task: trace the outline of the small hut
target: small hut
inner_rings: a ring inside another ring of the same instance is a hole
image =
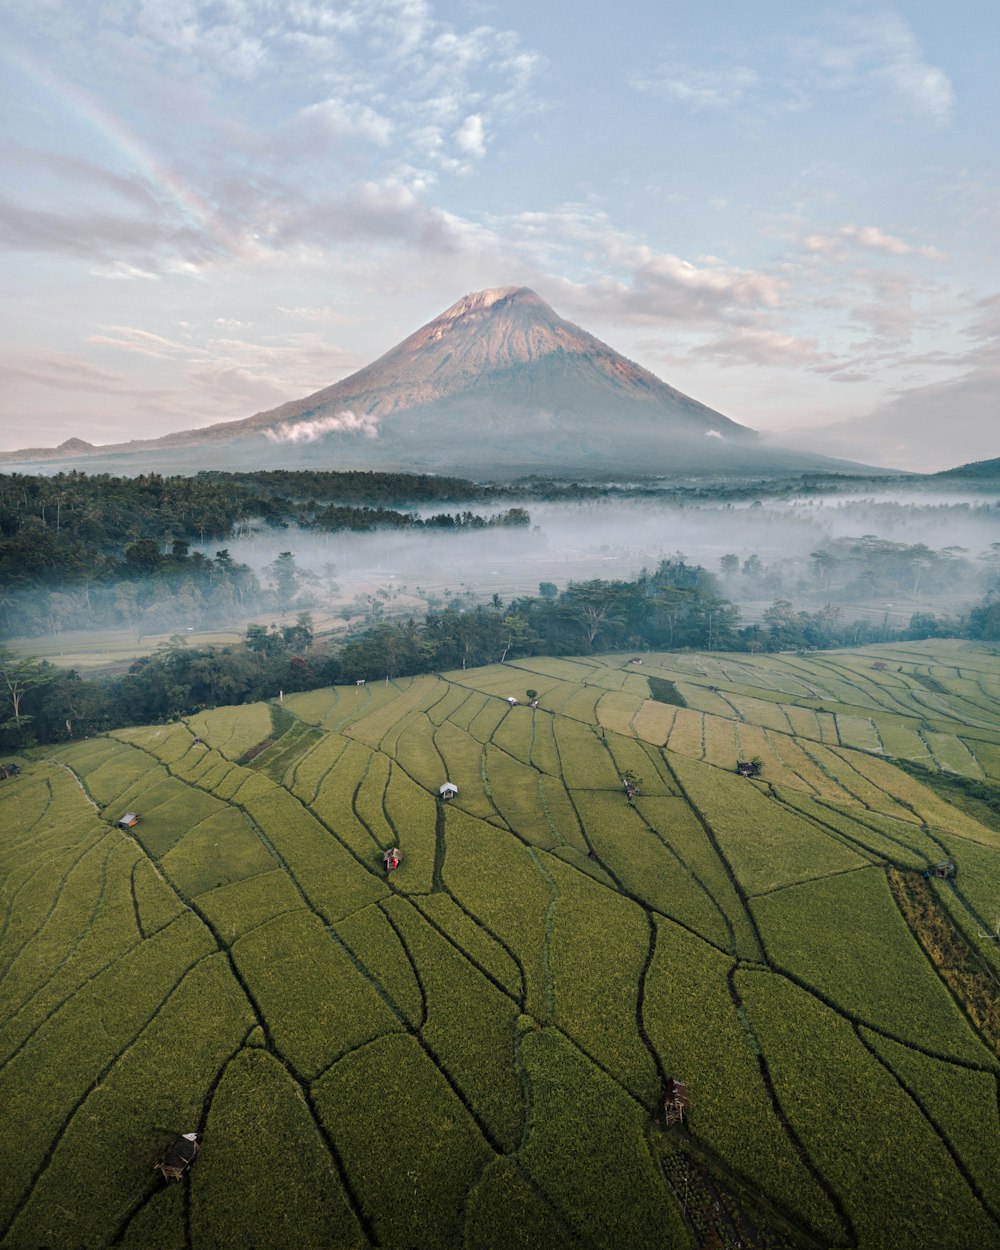
[[[753,778],[760,776],[762,764],[759,760],[741,760],[737,762],[736,771],[739,775],[744,777]]]
[[[507,697],[507,701],[510,706],[516,706],[518,703],[518,698],[512,696]]]
[[[387,873],[390,873],[400,866],[401,858],[401,850],[397,847],[393,847],[383,852],[383,857]]]
[[[355,683],[356,687],[364,687],[366,683],[366,679],[357,679]]]
[[[0,765],[0,780],[4,780],[18,776],[21,770],[18,764],[12,762]]]
[[[200,1149],[197,1133],[188,1133],[180,1136],[166,1149],[153,1167],[159,1169],[167,1182],[180,1180]]]
[[[924,874],[925,878],[949,879],[955,876],[957,870],[954,861],[949,860],[945,860],[934,865],[926,870]]]
[[[529,702],[529,707],[533,710],[537,709],[539,705],[539,701],[536,697]]]
[[[119,820],[117,824],[120,829],[127,830],[131,829],[137,826],[139,822],[139,816],[134,812],[126,812]]]
[[[631,664],[641,665],[643,662],[642,658],[638,656],[633,656],[629,661],[630,665]]]
[[[882,672],[887,671],[888,665],[882,661],[874,661],[871,666],[873,670]]]
[[[686,1084],[674,1078],[669,1078],[666,1083],[664,1094],[664,1111],[666,1123],[683,1123],[689,1104],[689,1097]]]
[[[453,783],[447,781],[439,787],[439,796],[444,801],[449,801],[458,794],[458,787]]]

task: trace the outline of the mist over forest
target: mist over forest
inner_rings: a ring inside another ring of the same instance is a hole
[[[723,592],[751,619],[759,618],[761,602],[781,596],[809,603],[829,602],[856,610],[894,598],[893,618],[929,605],[943,611],[955,610],[996,585],[1000,554],[995,544],[1000,527],[1000,506],[987,500],[893,496],[682,505],[662,501],[609,499],[529,504],[531,527],[470,532],[412,531],[318,534],[312,530],[263,528],[226,544],[231,554],[261,576],[283,550],[292,550],[304,578],[295,598],[299,604],[328,609],[354,607],[364,615],[368,599],[382,591],[385,609],[403,611],[419,605],[437,607],[458,601],[533,594],[544,580],[563,588],[568,582],[598,578],[627,580],[677,554],[719,576]],[[465,510],[483,506],[466,500]],[[892,546],[927,550],[894,551]],[[200,547],[210,557],[212,543]]]
[[[903,628],[914,614],[954,615],[1000,586],[1000,502],[990,480],[942,489],[923,480],[853,483],[667,488],[648,483],[578,485],[541,482],[486,488],[456,479],[370,474],[207,474],[194,478],[113,479],[73,474],[50,479],[15,475],[0,482],[0,629],[7,638],[125,629],[136,636],[241,627],[253,620],[288,621],[305,609],[319,616],[322,629],[339,632],[380,621],[536,594],[543,583],[562,589],[587,580],[631,581],[669,557],[700,566],[716,578],[716,591],[738,607],[743,623],[759,622],[775,599],[813,610],[829,604],[847,619],[878,619]]]

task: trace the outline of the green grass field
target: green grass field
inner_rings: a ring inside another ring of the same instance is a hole
[[[550,659],[305,694],[32,752],[0,790],[0,1130],[8,1147],[0,1174],[0,1245],[16,1250],[242,1250],[251,1248],[528,1250],[1000,1250],[1000,1038],[965,1003],[954,950],[968,951],[965,972],[1000,991],[1000,831],[979,813],[1000,777],[1000,659],[983,645],[948,641],[830,653],[745,656],[679,654]],[[922,894],[933,915],[903,914],[886,872],[918,873],[949,858],[958,874]],[[152,1163],[179,1132],[200,1132],[203,1150],[180,1185],[166,1186]],[[687,1082],[691,1100],[684,1126],[665,1123],[662,1092],[670,1076]],[[686,706],[651,699],[649,677],[671,684]],[[978,804],[948,801],[955,779],[980,787]],[[399,846],[403,864],[387,878],[381,851]],[[760,777],[737,776],[737,759],[760,758]],[[952,936],[948,969],[936,945],[943,924]],[[130,832],[116,826],[127,808],[141,817]],[[506,702],[538,689],[538,708]],[[437,795],[445,779],[459,786],[449,803]]]

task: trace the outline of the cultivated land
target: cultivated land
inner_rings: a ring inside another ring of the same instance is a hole
[[[978,644],[943,641],[804,655],[675,654],[549,659],[309,693],[35,752],[0,789],[0,1131],[8,1148],[0,1179],[0,1242],[10,1248],[447,1247],[841,1247],[982,1250],[1000,1246],[1000,1126],[998,1120],[1000,834],[988,787],[1000,783],[1000,657]],[[178,1132],[201,1132],[203,1150],[181,1185],[165,1186],[151,1164]],[[670,1076],[687,1082],[691,1104],[685,1127],[663,1124],[662,1089]],[[954,880],[925,881],[924,869],[948,858],[959,866]],[[402,847],[403,865],[386,879],[381,851]],[[759,779],[736,776],[737,759],[760,759]],[[142,819],[129,833],[114,824],[130,808]],[[446,778],[460,787],[448,805],[436,797]],[[625,773],[640,778],[632,803],[621,786]]]

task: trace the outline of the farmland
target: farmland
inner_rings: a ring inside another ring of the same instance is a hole
[[[0,783],[0,1124],[11,1149],[0,1175],[0,1245],[18,1250],[121,1246],[135,1250],[224,1250],[261,1247],[505,1250],[509,1247],[1000,1250],[1000,821],[984,798],[1000,791],[1000,657],[978,643],[939,641],[816,654],[740,655],[682,653],[543,659],[311,692],[25,753],[19,775]],[[152,1164],[177,1133],[199,1132],[203,1150],[180,1185],[165,1186]],[[662,1089],[670,1076],[685,1081],[691,1099],[684,1125],[665,1123]],[[923,872],[946,860],[958,872],[927,883]],[[402,865],[387,876],[381,852],[401,847]],[[756,759],[759,776],[738,776],[737,760]],[[124,810],[140,814],[135,829],[117,828]]]

